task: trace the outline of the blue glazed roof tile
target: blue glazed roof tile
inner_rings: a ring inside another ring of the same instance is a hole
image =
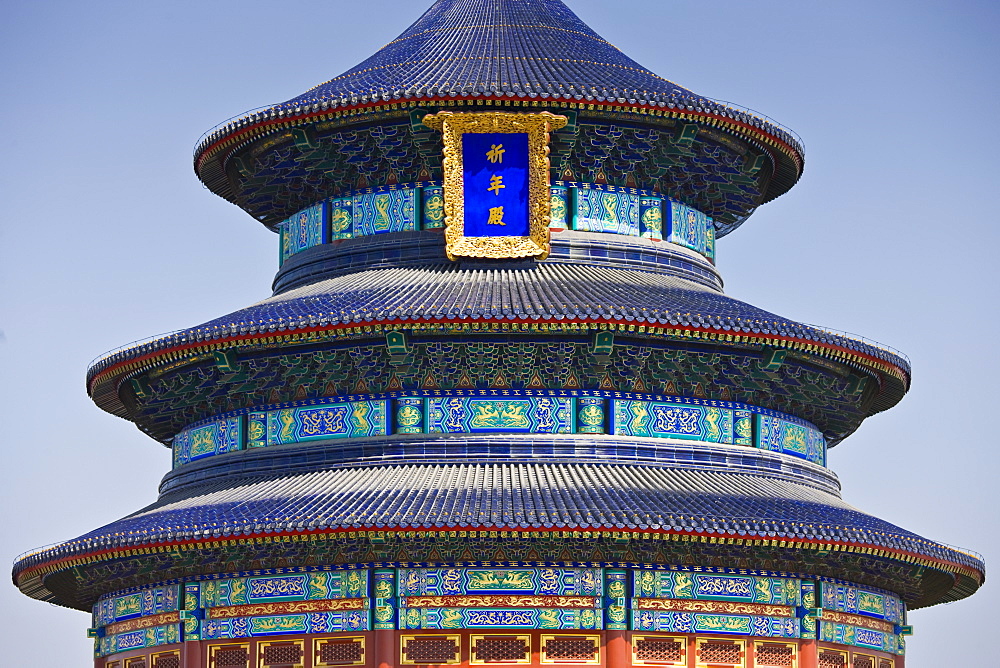
[[[674,276],[602,266],[541,263],[527,270],[502,270],[464,269],[458,264],[362,271],[321,281],[287,291],[230,314],[156,341],[153,348],[171,346],[179,342],[263,331],[290,331],[323,323],[335,324],[432,319],[515,320],[603,318],[639,324],[709,327],[734,333],[774,334],[836,345],[882,359],[909,371],[909,362],[889,350],[790,320],[732,298],[706,286]]]
[[[559,0],[439,0],[409,29],[362,63],[280,106],[300,107],[318,102],[364,96],[388,99],[432,95],[481,95],[558,96],[651,101],[668,98],[698,100],[694,93],[645,69],[593,31]]]
[[[801,142],[788,131],[754,113],[702,97],[638,64],[582,22],[561,0],[438,0],[413,25],[362,63],[288,101],[249,113],[206,134],[196,153],[224,135],[260,122],[307,112],[383,101],[443,98],[513,97],[655,106],[717,114],[766,130],[801,150]]]
[[[831,492],[777,478],[707,470],[636,466],[561,464],[470,464],[351,467],[209,485],[180,496],[170,495],[139,512],[40,554],[38,558],[62,557],[111,546],[224,535],[336,528],[374,529],[467,528],[537,528],[695,531],[708,533],[726,531],[753,536],[861,543],[953,561],[981,570],[982,564],[975,557],[935,543],[853,508]]]

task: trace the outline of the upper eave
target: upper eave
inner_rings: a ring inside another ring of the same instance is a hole
[[[753,205],[764,203],[787,191],[802,173],[803,147],[792,132],[755,112],[702,96],[646,69],[589,27],[560,0],[438,0],[403,33],[356,66],[283,103],[248,112],[207,132],[195,149],[195,171],[210,190],[245,209],[270,227],[279,222],[281,214],[295,211],[260,211],[242,200],[227,161],[259,137],[320,122],[339,124],[386,121],[372,118],[380,110],[425,107],[480,108],[484,105],[542,110],[609,111],[649,122],[677,119],[721,129],[772,154],[773,174]],[[732,230],[754,209],[750,207],[718,230],[722,234]],[[266,149],[258,143],[253,151]]]
[[[374,98],[364,95],[287,107],[280,105],[249,113],[227,122],[206,134],[199,142],[194,151],[194,169],[198,177],[212,192],[236,204],[241,204],[227,169],[228,160],[263,137],[320,123],[357,124],[381,112],[405,112],[423,109],[460,109],[481,110],[485,106],[511,108],[515,111],[548,111],[558,114],[567,111],[584,115],[588,112],[607,112],[633,116],[636,122],[650,124],[679,120],[721,130],[764,150],[770,155],[774,170],[758,205],[768,202],[787,192],[800,178],[804,168],[804,149],[801,142],[789,131],[748,111],[702,98],[689,98],[676,95],[663,100],[556,93],[492,95],[472,92],[453,92],[434,95],[415,95],[410,93],[384,94]],[[278,221],[266,220],[268,226]]]

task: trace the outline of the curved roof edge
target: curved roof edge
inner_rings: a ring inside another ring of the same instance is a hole
[[[257,138],[276,132],[317,123],[348,119],[385,109],[417,109],[427,107],[458,108],[485,105],[528,107],[533,111],[543,109],[557,113],[562,109],[583,111],[598,109],[653,118],[675,118],[718,128],[773,149],[787,164],[787,176],[775,180],[760,204],[773,200],[791,188],[804,170],[805,152],[801,139],[790,130],[748,109],[702,97],[690,98],[672,96],[664,100],[545,93],[537,94],[481,95],[477,93],[462,92],[430,95],[399,94],[379,95],[376,99],[363,95],[290,107],[272,106],[255,109],[231,118],[202,135],[194,147],[193,158],[195,174],[209,189],[227,199],[223,183],[226,177],[219,159],[244,147]]]
[[[857,510],[832,495],[791,482],[733,473],[576,464],[476,464],[472,465],[404,465],[325,470],[289,476],[252,478],[237,485],[209,486],[192,495],[170,496],[129,516],[72,541],[22,556],[14,565],[13,581],[27,595],[72,607],[85,606],[87,594],[76,590],[89,568],[117,560],[171,560],[180,552],[293,541],[312,543],[319,549],[346,532],[352,540],[417,531],[430,533],[507,531],[526,535],[573,532],[628,540],[729,545],[780,551],[791,560],[786,569],[813,568],[813,575],[833,577],[860,559],[881,571],[907,566],[906,602],[914,608],[961,599],[974,593],[986,578],[981,556],[931,541]],[[300,513],[304,499],[312,511],[308,518]],[[496,484],[480,484],[484,476]]]
[[[606,329],[654,339],[702,341],[719,345],[753,345],[791,350],[870,371],[881,380],[871,414],[890,408],[906,393],[910,382],[910,363],[899,353],[867,341],[788,320],[678,279],[668,284],[655,275],[620,269],[548,265],[521,277],[521,272],[501,272],[489,289],[503,291],[506,309],[488,308],[477,300],[475,288],[486,280],[484,271],[447,267],[371,270],[334,278],[295,289],[215,320],[108,353],[92,364],[87,374],[87,392],[102,409],[125,418],[128,414],[117,392],[120,381],[153,369],[216,351],[320,343],[330,339],[369,338],[387,330],[411,330],[426,335],[471,331],[487,333],[495,329],[506,333],[559,332]],[[541,281],[548,301],[535,303],[522,297],[522,282]],[[632,301],[623,301],[619,290],[607,295],[598,290],[604,284],[643,286],[648,289],[630,291]],[[700,294],[711,301],[692,314],[691,294]],[[587,285],[591,295],[583,300],[573,286]],[[415,308],[395,307],[403,294]],[[388,306],[379,307],[387,294],[394,296]],[[278,302],[281,312],[271,312],[267,306]]]

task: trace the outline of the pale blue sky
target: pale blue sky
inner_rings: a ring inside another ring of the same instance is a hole
[[[5,464],[0,470],[4,518],[1,556],[9,564],[20,551],[76,536],[153,501],[157,483],[169,465],[168,452],[127,423],[95,408],[84,392],[84,369],[94,356],[128,341],[208,320],[267,296],[276,264],[277,240],[246,214],[203,189],[191,171],[191,147],[204,130],[247,109],[289,98],[355,65],[414,21],[430,0],[304,1],[6,1],[0,34],[3,158],[0,167],[0,413]],[[718,244],[718,262],[730,294],[788,317],[862,334],[903,350],[914,362],[913,390],[897,408],[873,418],[830,454],[848,502],[917,533],[992,556],[998,553],[996,392],[998,305],[996,178],[1000,5],[989,2],[872,2],[568,0],[583,20],[647,68],[699,93],[755,108],[796,131],[806,143],[806,171],[800,183]],[[989,584],[970,600],[914,612],[907,668],[986,665],[994,658],[995,585]],[[0,587],[0,621],[6,633],[5,663],[39,668],[89,664],[88,616],[27,599],[10,587]]]

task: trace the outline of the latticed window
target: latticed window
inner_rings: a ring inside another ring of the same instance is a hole
[[[793,664],[793,648],[789,646],[772,644],[763,644],[757,646],[755,656],[756,666],[760,668],[792,668]]]
[[[635,657],[637,661],[650,662],[681,662],[684,658],[684,644],[679,640],[665,638],[661,639],[653,638],[644,638],[635,642]]]
[[[300,663],[303,655],[303,650],[298,644],[292,643],[269,645],[263,648],[263,665],[272,668],[281,668],[293,666]]]
[[[147,663],[145,657],[138,657],[136,658],[128,659],[126,664],[127,668],[147,668]]]
[[[473,655],[476,662],[485,663],[512,663],[523,662],[528,659],[529,647],[525,637],[516,637],[492,636],[478,638],[472,648]]]
[[[247,649],[240,647],[235,648],[226,648],[217,650],[213,657],[214,661],[214,668],[248,668],[249,656]]]
[[[881,658],[879,661],[879,668],[893,668],[893,661],[890,659]]]
[[[549,638],[544,645],[543,650],[546,659],[550,661],[590,662],[596,660],[599,647],[597,643],[593,638],[581,637],[567,637],[563,638]]]
[[[364,652],[363,641],[353,639],[351,640],[337,640],[326,642],[320,645],[319,650],[319,661],[321,665],[347,665],[361,663],[363,659]]]
[[[699,658],[702,663],[715,664],[733,664],[737,665],[741,663],[742,657],[741,645],[732,642],[722,641],[707,641],[699,644]]]
[[[846,657],[842,654],[834,652],[823,651],[819,654],[818,661],[818,668],[842,668],[846,666]]]
[[[415,637],[407,638],[401,651],[408,663],[429,664],[451,663],[456,662],[459,649],[454,637],[444,636],[429,636],[425,637]]]
[[[859,655],[855,655],[851,664],[852,668],[875,668],[875,662],[874,657]]]
[[[159,656],[153,658],[153,668],[181,668],[180,660],[180,656],[176,654],[169,655]]]

